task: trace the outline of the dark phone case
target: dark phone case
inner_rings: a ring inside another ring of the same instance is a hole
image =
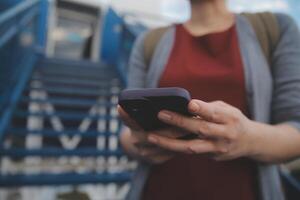
[[[188,104],[191,99],[189,92],[187,90],[180,88],[158,88],[156,89],[128,90],[124,90],[120,95],[119,100],[119,105],[146,131],[152,131],[164,128],[166,128],[168,125],[160,121],[157,117],[159,111],[164,110],[168,110],[179,113],[185,115],[191,115],[188,111]]]

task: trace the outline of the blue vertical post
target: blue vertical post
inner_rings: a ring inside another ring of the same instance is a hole
[[[101,58],[104,62],[109,64],[115,66],[118,71],[119,74],[121,79],[124,84],[126,83],[126,75],[124,70],[121,65],[120,66],[118,61],[119,61],[121,53],[122,36],[124,25],[124,21],[122,17],[118,15],[115,11],[110,8],[107,12],[106,14],[102,32],[102,43]]]
[[[123,20],[115,11],[110,8],[107,12],[105,16],[102,32],[102,49],[101,54],[102,52],[101,59],[106,63],[115,65],[117,62],[116,58],[118,58],[120,51],[120,47],[122,36]]]
[[[47,36],[48,28],[48,23],[49,5],[49,0],[40,0],[40,7],[38,23],[37,32],[37,43],[38,47],[42,48],[42,49],[46,47]]]

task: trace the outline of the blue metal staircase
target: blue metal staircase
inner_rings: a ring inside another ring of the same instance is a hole
[[[118,140],[121,124],[116,111],[118,94],[125,86],[124,77],[119,68],[111,65],[83,60],[76,61],[52,58],[45,58],[42,51],[45,47],[47,11],[46,13],[47,0],[26,0],[11,7],[0,15],[0,134],[0,187],[54,185],[74,185],[90,183],[109,184],[107,183],[124,184],[129,182],[132,170],[131,163],[122,152]],[[60,165],[64,166],[57,170]]]
[[[41,157],[60,157],[65,156],[88,157],[101,157],[104,159],[111,157],[119,158],[124,157],[117,140],[121,125],[116,113],[117,98],[119,93],[123,87],[117,72],[113,67],[87,61],[74,61],[40,58],[36,64],[31,74],[30,78],[26,83],[13,114],[10,125],[6,129],[3,140],[11,144],[2,146],[0,150],[0,155],[16,159],[22,159],[30,156]],[[129,181],[131,174],[126,172],[110,173],[104,170],[102,173],[98,174],[94,171],[85,174],[63,173],[56,175],[45,173],[34,175],[5,175],[0,177],[0,186],[68,184],[99,183],[106,183],[110,182],[119,183],[125,183]],[[70,140],[75,137],[80,137],[80,142],[73,148],[66,149],[60,142],[62,136]],[[41,141],[40,148],[29,147],[31,146],[25,142],[30,137],[40,137]],[[35,123],[42,123],[43,126],[35,127]],[[28,121],[34,122],[31,128]],[[99,146],[99,139],[103,147]]]

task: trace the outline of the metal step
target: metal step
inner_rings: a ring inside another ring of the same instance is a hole
[[[117,74],[111,70],[103,70],[105,69],[97,70],[83,70],[85,69],[77,70],[62,69],[48,68],[36,68],[35,73],[40,74],[44,76],[49,76],[54,75],[54,76],[58,75],[66,77],[76,77],[80,78],[85,77],[93,79],[100,80],[104,78],[112,78],[117,76]]]
[[[118,117],[108,116],[91,116],[86,113],[78,112],[56,112],[52,114],[50,114],[43,112],[32,112],[17,110],[19,111],[15,111],[14,116],[22,118],[26,118],[30,116],[39,117],[49,118],[54,117],[58,117],[62,120],[81,120],[85,119],[94,120],[108,120],[106,121],[113,120],[118,120]]]
[[[18,136],[26,136],[30,134],[31,135],[39,135],[47,137],[59,137],[64,135],[65,136],[70,136],[70,137],[74,136],[78,136],[86,138],[91,137],[95,137],[95,138],[100,136],[109,137],[115,135],[110,132],[89,131],[83,132],[78,131],[78,129],[70,130],[70,129],[59,132],[55,131],[51,129],[35,130],[29,130],[25,128],[12,128],[7,131],[8,132]]]
[[[118,85],[120,84],[118,80],[110,82],[101,80],[83,80],[75,78],[69,78],[53,77],[49,77],[33,76],[31,79],[31,81],[38,81],[42,83],[51,84],[58,84],[79,86],[94,87],[109,87],[113,85]]]
[[[51,67],[55,66],[60,67],[73,67],[74,69],[79,68],[88,68],[86,69],[95,68],[112,67],[113,69],[113,66],[109,66],[104,63],[94,62],[93,62],[89,60],[74,60],[59,58],[45,58],[41,60],[40,60],[38,64],[38,67]]]
[[[80,98],[62,98],[50,97],[46,100],[36,99],[28,97],[22,97],[21,102],[24,103],[30,103],[47,104],[51,104],[55,106],[77,107],[83,108],[95,106],[102,107],[108,107],[116,106],[116,104],[105,102],[99,102],[95,99],[96,100],[91,100]]]
[[[47,147],[49,148],[35,149],[14,148],[8,149],[0,149],[0,156],[7,156],[15,158],[20,158],[30,156],[49,157],[68,156],[89,157],[99,157],[97,156],[110,157],[110,156],[119,157],[124,156],[124,154],[120,149],[112,151],[110,150],[99,150],[95,148],[83,148],[72,150],[68,150],[60,148],[54,148]]]
[[[109,97],[113,95],[117,95],[120,93],[118,92],[110,91],[109,92],[110,88],[106,88],[101,90],[97,89],[79,89],[75,87],[34,87],[27,87],[26,91],[44,91],[48,93],[52,93],[66,95],[73,95],[86,96],[105,97]]]
[[[34,72],[33,76],[36,77],[42,78],[46,77],[53,78],[72,79],[82,80],[89,81],[97,81],[113,83],[114,81],[118,81],[118,79],[117,77],[105,74],[104,75],[96,74],[91,75],[79,74],[59,73],[60,72],[48,73],[38,72]]]
[[[121,184],[129,182],[133,174],[128,172],[127,173],[121,172],[123,173],[100,173],[102,174],[96,173],[83,174],[73,173],[54,174],[50,174],[26,175],[6,175],[0,176],[0,187],[13,187],[26,185],[27,186],[38,186],[45,185],[49,186],[53,185],[57,186],[58,185],[70,185],[89,184],[93,184],[91,183],[98,184],[100,183],[105,184],[114,183]]]

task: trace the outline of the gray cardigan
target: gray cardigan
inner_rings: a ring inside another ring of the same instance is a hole
[[[285,123],[289,123],[300,130],[300,34],[297,26],[291,18],[283,14],[276,14],[280,26],[281,34],[280,40],[273,55],[272,62],[271,71],[261,49],[255,33],[252,27],[245,17],[236,14],[236,23],[241,53],[244,66],[247,94],[251,115],[255,121],[272,124]],[[168,30],[161,40],[156,49],[151,63],[148,70],[144,60],[144,42],[145,34],[143,34],[137,39],[131,56],[129,70],[129,88],[156,88],[167,62],[174,43],[175,30],[174,27]],[[284,198],[277,166],[257,163],[260,192],[262,200],[283,200]],[[151,166],[143,163],[140,163],[133,179],[131,189],[127,198],[129,200],[139,200]]]

